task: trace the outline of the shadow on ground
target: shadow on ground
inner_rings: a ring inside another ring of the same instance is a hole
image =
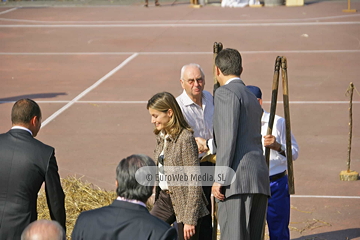
[[[44,98],[52,98],[56,97],[60,95],[67,95],[67,93],[63,92],[60,92],[56,93],[46,93],[28,94],[22,95],[10,97],[4,98],[0,98],[0,104],[17,101],[17,100],[25,98],[33,99],[34,100]]]
[[[291,239],[294,240],[351,240],[360,237],[360,228],[350,228],[352,229],[347,229],[336,231],[329,232],[317,234],[302,236],[302,237]]]

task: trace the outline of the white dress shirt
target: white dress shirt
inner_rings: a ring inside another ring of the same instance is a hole
[[[27,131],[33,136],[32,131],[27,128],[20,126],[14,126],[10,129],[21,129]]]
[[[194,132],[194,137],[200,137],[209,140],[208,144],[210,148],[212,147],[213,135],[213,119],[214,109],[213,96],[207,91],[203,90],[202,95],[202,106],[197,105],[199,104],[194,103],[192,99],[188,96],[185,89],[182,94],[177,97],[176,99],[180,107],[185,118],[193,130]],[[206,153],[203,153],[198,156],[201,157]],[[210,149],[211,153],[214,150]]]
[[[269,165],[270,163],[269,170],[269,175],[271,176],[282,172],[287,170],[287,158],[278,152],[274,150],[270,150]],[[286,130],[285,119],[279,116],[275,115],[273,128],[272,131],[272,135],[275,136],[276,140],[282,147],[282,149],[286,149]],[[262,119],[261,135],[263,136],[267,135],[267,131],[270,114],[264,110],[263,112]],[[298,158],[299,147],[293,135],[291,133],[292,151],[292,159],[295,160]],[[264,146],[264,138],[262,138],[262,143]],[[263,148],[265,154],[265,147],[264,149]]]
[[[236,77],[234,78],[228,79],[225,84],[226,85],[231,82],[235,80],[242,80],[240,78]]]
[[[164,169],[164,166],[159,162],[158,161],[158,166],[159,170],[158,174],[159,178],[159,187],[163,190],[168,190],[168,184],[166,180],[165,172],[164,171],[162,172],[161,173],[160,168]],[[160,132],[161,136],[163,136],[164,142],[164,146],[162,152],[161,151],[160,156],[165,154],[164,153],[164,149],[165,150],[167,144],[167,140],[166,140],[169,136],[167,133],[166,135],[162,132]],[[165,159],[165,157],[167,156],[164,156],[164,161]]]

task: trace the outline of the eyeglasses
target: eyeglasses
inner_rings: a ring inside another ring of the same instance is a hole
[[[189,83],[191,85],[195,83],[196,80],[198,84],[201,84],[205,81],[201,78],[197,79],[195,79],[183,80]]]
[[[162,165],[164,165],[164,155],[160,155],[158,158],[158,162]]]

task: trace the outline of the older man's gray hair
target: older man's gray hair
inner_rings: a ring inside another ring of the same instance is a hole
[[[199,64],[193,63],[188,64],[184,65],[181,69],[181,74],[180,79],[183,80],[184,80],[184,76],[185,70],[189,67],[195,67],[199,69],[202,77],[204,80],[205,76],[204,72],[203,70]]]

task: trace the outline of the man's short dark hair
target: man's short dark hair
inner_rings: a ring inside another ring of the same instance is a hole
[[[31,119],[35,116],[37,116],[40,120],[41,116],[41,111],[39,105],[34,101],[30,99],[21,99],[17,101],[14,103],[11,114],[11,120],[13,124],[25,123],[29,123]]]
[[[141,201],[145,203],[152,194],[153,190],[153,186],[147,186],[139,184],[136,179],[135,176],[136,171],[142,167],[149,166],[153,167],[155,164],[153,160],[149,156],[138,154],[140,155],[132,155],[128,157],[121,160],[118,165],[116,171],[116,179],[118,183],[118,188],[117,186],[116,192],[118,196],[123,197],[127,199],[133,199]]]
[[[221,71],[225,76],[231,75],[240,76],[240,75],[242,71],[242,59],[240,53],[235,49],[226,48],[226,49],[221,50],[218,54],[215,60],[215,64]]]

